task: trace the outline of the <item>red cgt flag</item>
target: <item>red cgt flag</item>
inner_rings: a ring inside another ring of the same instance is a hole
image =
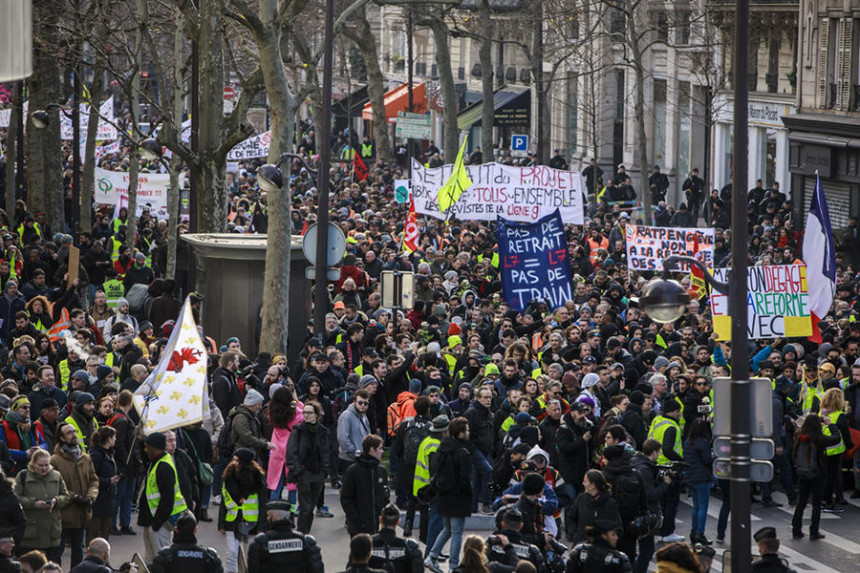
[[[364,181],[368,176],[368,168],[358,154],[354,154],[354,170],[355,176],[358,181]]]
[[[404,229],[403,249],[410,253],[418,249],[419,243],[419,231],[417,223],[417,216],[414,205],[414,199],[410,198],[410,206]]]

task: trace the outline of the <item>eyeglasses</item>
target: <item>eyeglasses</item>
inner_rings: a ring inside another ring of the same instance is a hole
[[[308,410],[303,410],[303,413],[305,416],[310,415],[316,415],[316,411],[312,409]]]
[[[358,400],[360,401],[356,401],[356,404],[360,406],[365,406],[369,405],[369,402],[367,401],[362,401]]]
[[[696,386],[706,386],[709,384],[706,382],[696,382]]]

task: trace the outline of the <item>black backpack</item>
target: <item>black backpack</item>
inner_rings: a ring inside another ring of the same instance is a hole
[[[436,457],[435,470],[431,478],[431,484],[435,493],[438,495],[456,492],[458,489],[458,485],[454,469],[453,458],[454,451],[447,451],[441,452],[437,451],[431,455]]]
[[[430,435],[430,429],[432,425],[430,421],[418,421],[414,418],[408,422],[404,443],[403,463],[410,467],[414,467],[416,463],[421,443],[424,439]]]
[[[229,458],[232,454],[235,448],[235,444],[231,437],[232,431],[233,418],[238,415],[248,416],[247,415],[238,410],[232,415],[228,415],[225,420],[217,441],[217,449],[220,458]]]
[[[631,469],[631,471],[618,475],[613,485],[612,492],[623,521],[626,522],[636,518],[643,514],[647,506],[646,501],[644,484],[640,473],[636,469]]]
[[[795,455],[795,465],[798,478],[806,481],[815,480],[818,474],[818,464],[817,455],[812,445],[808,442],[801,442],[797,447]]]

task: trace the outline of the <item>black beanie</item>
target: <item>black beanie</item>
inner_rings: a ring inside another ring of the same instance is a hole
[[[536,473],[528,473],[523,480],[523,495],[538,495],[543,493],[544,489],[545,481],[543,477]]]
[[[644,393],[638,390],[634,390],[629,397],[630,402],[639,406],[642,406],[644,403],[645,397]]]

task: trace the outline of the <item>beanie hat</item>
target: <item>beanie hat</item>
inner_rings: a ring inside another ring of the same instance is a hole
[[[543,493],[545,484],[544,478],[540,475],[536,473],[528,473],[523,480],[522,490],[524,495],[538,495]]]
[[[492,363],[485,365],[484,370],[485,377],[486,376],[488,376],[492,374],[498,375],[499,374],[499,370],[497,365]]]
[[[641,406],[644,404],[645,396],[642,392],[638,390],[634,390],[629,397],[630,402],[639,406]]]
[[[448,337],[447,343],[449,348],[452,348],[458,345],[462,345],[462,340],[460,336],[458,335],[453,335]]]
[[[159,432],[154,432],[145,437],[145,444],[146,444],[158,450],[162,450],[162,451],[166,449],[166,437],[163,433]]]
[[[239,448],[234,452],[234,456],[238,458],[244,465],[250,465],[254,459],[255,454],[252,449],[246,448]]]
[[[129,303],[127,299],[123,298],[119,298],[117,301],[117,308],[121,308],[123,306],[129,306]]]
[[[449,341],[450,346],[450,340],[456,335],[461,335],[462,331],[461,327],[457,324],[453,322],[451,322],[448,329]],[[459,338],[459,336],[456,337]]]
[[[525,443],[533,447],[538,444],[539,438],[539,432],[537,427],[533,426],[527,426],[521,431],[520,436],[521,443]]]
[[[676,411],[681,410],[681,406],[676,399],[670,399],[665,401],[662,406],[664,415]]]
[[[582,380],[581,386],[584,390],[590,388],[598,383],[600,379],[598,374],[592,372],[585,375]]]
[[[253,389],[249,389],[247,393],[243,402],[244,406],[253,406],[261,403],[264,401],[264,397],[257,391]]]
[[[421,380],[417,378],[410,379],[409,388],[409,392],[417,396],[421,394],[422,390],[422,384]]]
[[[74,372],[71,377],[76,378],[82,381],[86,382],[90,381],[89,375],[87,371],[83,369],[81,369]]]
[[[41,409],[43,410],[58,407],[59,405],[55,399],[51,398],[47,398],[42,401],[41,405]]]
[[[370,375],[365,375],[360,379],[359,388],[365,388],[373,384],[378,384],[377,380],[374,376]]]
[[[104,365],[100,365],[96,371],[97,377],[99,381],[104,380],[108,376],[113,373],[113,369],[111,367]]]
[[[95,401],[94,397],[91,393],[87,392],[79,392],[75,401],[77,407],[91,401]]]
[[[23,406],[29,406],[30,402],[26,395],[20,395],[11,400],[10,410],[15,410]]]
[[[654,364],[654,368],[659,370],[659,369],[664,367],[668,367],[669,363],[669,361],[666,357],[662,356],[659,356],[655,359]]]
[[[532,417],[529,413],[525,412],[520,412],[515,416],[515,420],[516,424],[524,425],[531,423]]]
[[[603,452],[603,456],[608,460],[612,460],[618,458],[622,456],[624,452],[624,447],[620,445],[613,445],[605,448]]]

